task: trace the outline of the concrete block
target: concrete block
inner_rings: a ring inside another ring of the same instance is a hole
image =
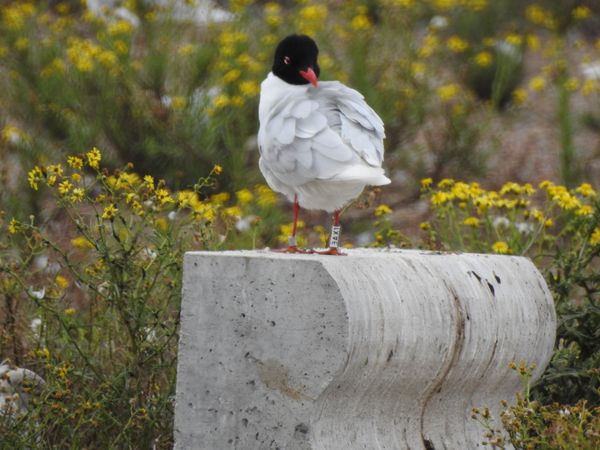
[[[512,360],[538,364],[534,377],[539,376],[550,359],[555,338],[556,320],[552,298],[540,273],[527,258],[510,256],[357,249],[342,257],[279,254],[263,251],[225,252],[190,252],[185,256],[175,420],[176,449],[250,449],[336,450],[366,449],[457,450],[477,448],[484,437],[481,426],[470,418],[472,407],[488,407],[497,415],[500,400],[512,400],[522,386],[516,374],[507,367]]]

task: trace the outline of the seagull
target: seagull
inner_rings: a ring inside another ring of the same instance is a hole
[[[261,85],[259,108],[259,122],[258,143],[260,155],[259,167],[270,189],[285,195],[293,204],[293,225],[288,247],[280,251],[291,253],[312,253],[313,251],[298,248],[296,238],[297,223],[300,208],[326,211],[334,214],[328,249],[317,254],[343,255],[339,249],[341,209],[359,195],[367,185],[379,186],[391,183],[382,167],[384,156],[383,142],[385,134],[382,120],[366,102],[361,94],[338,81],[319,81],[318,48],[314,40],[308,36],[295,34],[285,37],[276,47],[272,69]]]

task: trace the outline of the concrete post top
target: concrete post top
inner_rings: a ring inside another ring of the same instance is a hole
[[[295,254],[276,252],[268,249],[248,250],[206,251],[191,251],[186,253],[186,257],[207,256],[218,256],[281,259],[312,260],[335,259],[337,258],[343,261],[345,257],[360,258],[365,258],[378,257],[382,258],[391,257],[447,257],[451,256],[460,257],[495,258],[515,258],[528,260],[529,258],[521,256],[492,254],[485,254],[462,252],[456,252],[436,251],[416,249],[382,248],[343,248],[342,250],[347,256],[335,257],[328,255],[321,255],[316,253],[310,254]]]
[[[470,417],[472,407],[489,407],[497,416],[501,400],[511,400],[521,388],[519,377],[507,367],[512,360],[538,364],[534,377],[540,375],[552,353],[556,324],[552,298],[542,276],[530,260],[524,257],[395,249],[349,249],[346,256],[327,256],[315,254],[284,254],[267,251],[190,252],[185,255],[175,421],[177,449],[397,450],[472,449],[479,447],[483,431]]]

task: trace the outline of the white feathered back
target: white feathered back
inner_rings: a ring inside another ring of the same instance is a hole
[[[272,189],[286,194],[291,201],[295,194],[299,196],[300,204],[307,208],[332,210],[340,207],[359,194],[366,185],[382,185],[390,182],[382,170],[384,129],[382,120],[367,104],[361,94],[336,81],[320,82],[316,88],[309,85],[291,85],[270,73],[261,86],[259,113],[260,126],[258,140],[261,157],[260,168]],[[315,195],[321,197],[328,191],[322,185],[328,183],[331,195],[326,195],[336,208],[323,205],[322,199],[314,199]],[[318,188],[306,186],[314,182]],[[337,189],[333,184],[341,184]]]

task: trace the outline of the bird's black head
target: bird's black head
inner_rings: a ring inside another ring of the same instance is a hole
[[[296,35],[295,34],[286,37],[279,43],[275,51],[274,62],[272,69],[272,73],[288,83],[296,85],[302,85],[310,83],[316,86],[318,77],[320,73],[320,69],[317,62],[318,48],[315,42],[309,37],[305,35]]]

